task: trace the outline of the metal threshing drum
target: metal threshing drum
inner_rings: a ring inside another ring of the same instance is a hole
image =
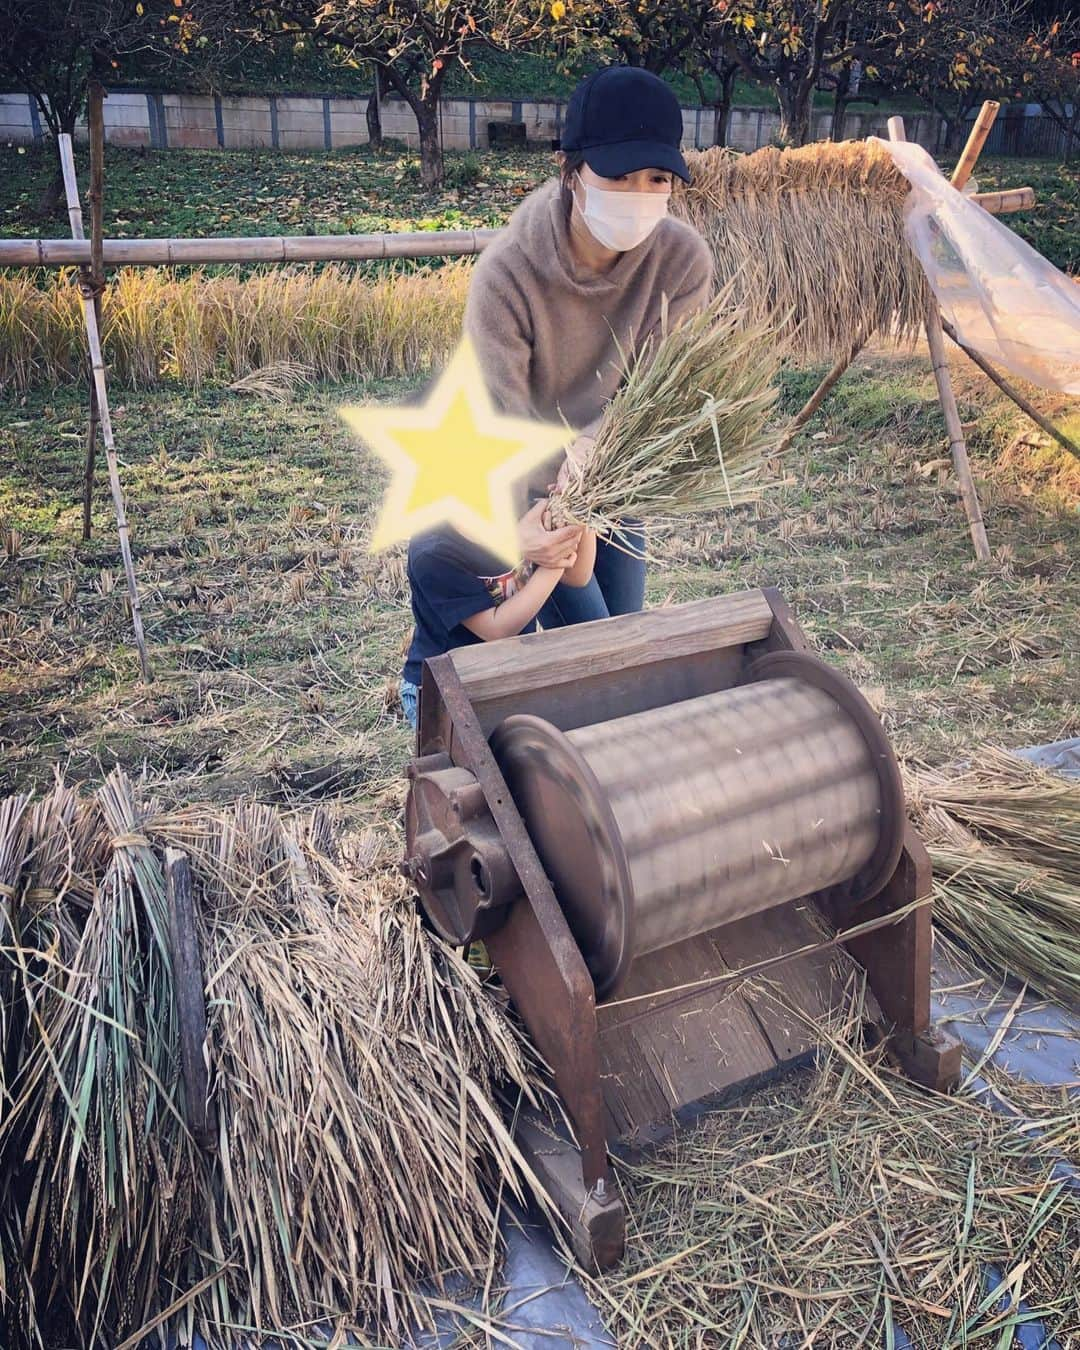
[[[813,656],[783,651],[760,658],[738,687],[566,732],[531,714],[509,716],[493,733],[491,746],[594,980],[598,1000],[613,994],[636,957],[802,896],[829,891],[861,902],[877,893],[895,870],[904,834],[904,805],[897,763],[878,720],[851,682]]]

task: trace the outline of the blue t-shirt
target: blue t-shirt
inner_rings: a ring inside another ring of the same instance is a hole
[[[513,574],[496,558],[448,527],[415,536],[409,543],[407,569],[415,628],[403,672],[404,679],[419,687],[423,660],[462,646],[483,641],[463,625],[463,620],[497,606],[511,592]],[[533,632],[537,626],[534,619],[521,632]]]

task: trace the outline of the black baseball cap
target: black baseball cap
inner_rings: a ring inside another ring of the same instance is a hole
[[[581,152],[590,168],[603,177],[614,177],[647,168],[668,169],[687,182],[691,176],[680,150],[683,126],[680,104],[670,87],[656,75],[638,67],[610,66],[592,73],[575,88],[568,102],[561,150]]]

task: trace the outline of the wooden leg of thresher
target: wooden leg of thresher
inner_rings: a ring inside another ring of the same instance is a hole
[[[890,1044],[909,1077],[940,1092],[952,1088],[959,1080],[962,1048],[958,1039],[930,1025],[931,907],[927,902],[896,922],[845,944],[867,972],[869,985],[890,1025]],[[872,900],[858,908],[855,920],[860,923],[884,916],[930,894],[932,877],[929,857],[921,840],[909,825],[897,870],[885,888]]]
[[[606,1113],[601,1089],[599,1044],[593,983],[449,654],[427,661],[423,675],[418,747],[421,755],[448,749],[452,759],[475,774],[525,894],[513,907],[503,925],[484,939],[487,952],[537,1049],[552,1071],[556,1087],[573,1127],[575,1140],[553,1121],[532,1112],[519,1121],[516,1137],[525,1157],[564,1221],[576,1258],[589,1268],[604,1269],[614,1264],[622,1254],[625,1230],[624,1208],[612,1184],[607,1159]]]

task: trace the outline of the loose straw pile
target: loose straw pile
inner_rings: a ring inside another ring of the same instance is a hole
[[[902,206],[910,187],[885,150],[866,142],[819,143],[796,149],[765,148],[746,156],[719,147],[686,155],[693,179],[687,187],[677,186],[671,210],[694,226],[708,242],[714,259],[718,286],[732,285],[733,302],[743,309],[750,325],[782,325],[782,335],[791,338],[793,356],[806,361],[828,361],[848,352],[857,340],[871,334],[913,340],[921,330],[928,292],[924,274],[903,235]]]
[[[647,524],[680,515],[734,506],[760,494],[763,460],[779,444],[783,430],[770,424],[778,393],[779,346],[768,327],[749,325],[745,311],[733,306],[730,286],[698,314],[668,329],[665,315],[662,334],[643,344],[629,365],[621,388],[607,406],[592,453],[583,465],[571,468],[567,485],[551,499],[553,521],[581,523],[617,540],[619,522],[635,518]]]
[[[1073,1344],[1080,1324],[1080,1193],[1056,1168],[1060,1155],[1080,1162],[1080,1110],[1046,1093],[1033,1129],[967,1095],[942,1096],[923,1090],[858,1048],[863,1012],[860,991],[853,987],[850,1003],[823,1039],[832,1046],[817,1071],[791,1076],[709,1116],[694,1131],[679,1134],[658,1155],[617,1169],[630,1215],[626,1263],[588,1284],[619,1345],[654,1350],[695,1346],[884,1346],[902,1343],[952,1350],[971,1344],[1012,1345],[1014,1329],[1039,1317],[1062,1346]]]
[[[927,843],[934,869],[934,914],[938,928],[988,969],[1026,982],[1033,988],[1068,1005],[1080,1004],[1080,784],[996,748],[982,748],[959,770],[906,769],[906,793],[912,818]]]
[[[496,1194],[522,1194],[518,1154],[494,1104],[501,1083],[528,1100],[534,1093],[533,1063],[520,1037],[461,960],[422,931],[404,882],[365,851],[339,857],[321,816],[286,819],[270,807],[251,804],[161,814],[118,770],[95,796],[81,796],[61,782],[44,802],[0,801],[2,1112],[0,1119],[0,1342],[9,1350],[44,1344],[117,1346],[144,1327],[164,1337],[162,1314],[185,1345],[196,1332],[216,1345],[242,1328],[265,1335],[322,1327],[396,1344],[416,1322],[431,1321],[419,1285],[442,1290],[449,1275],[485,1282],[499,1253]],[[162,854],[168,843],[190,854],[208,1009],[207,1056],[214,1148],[201,1152],[187,1130]]]

